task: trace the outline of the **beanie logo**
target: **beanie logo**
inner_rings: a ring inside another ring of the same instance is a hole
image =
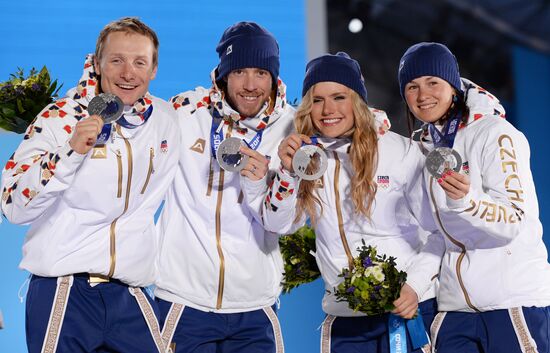
[[[232,45],[229,45],[228,48],[227,46],[226,55],[228,55],[232,53]]]

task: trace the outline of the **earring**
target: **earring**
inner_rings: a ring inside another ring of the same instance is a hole
[[[458,101],[458,96],[457,95],[453,95],[452,101],[453,103],[457,103]]]

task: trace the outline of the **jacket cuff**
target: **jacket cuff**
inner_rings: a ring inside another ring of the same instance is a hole
[[[467,209],[471,205],[470,202],[470,193],[468,193],[468,194],[461,198],[462,199],[455,200],[451,198],[446,195],[446,204],[449,210],[451,210],[457,212],[461,212]]]
[[[87,158],[88,154],[80,154],[75,151],[70,147],[69,143],[67,143],[59,149],[56,153],[58,160],[55,164],[55,177],[62,182],[65,182],[67,177],[74,175],[76,171],[83,161]]]
[[[278,174],[281,180],[288,182],[292,186],[296,187],[299,185],[300,179],[295,173],[292,173],[285,169],[281,163],[281,165],[279,169]]]
[[[253,180],[247,177],[243,176],[241,176],[241,183],[242,189],[246,190],[247,193],[251,193],[254,194],[258,192],[264,192],[267,188],[266,180],[269,173],[269,171],[263,177],[263,178],[257,180]]]
[[[419,303],[423,296],[429,289],[433,282],[432,278],[427,279],[425,273],[416,273],[412,272],[407,274],[407,279],[406,283],[414,290],[418,297]]]

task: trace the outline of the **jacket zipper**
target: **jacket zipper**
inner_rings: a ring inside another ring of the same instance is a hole
[[[216,244],[220,262],[219,274],[218,291],[216,309],[220,309],[222,305],[224,286],[224,278],[225,266],[223,250],[221,244],[221,209],[223,192],[224,174],[224,170],[220,168],[219,184],[218,189],[216,211],[215,217],[216,225]]]
[[[132,148],[127,138],[124,137],[121,133],[119,125],[116,125],[116,130],[119,135],[123,138],[128,154],[128,173],[126,189],[126,194],[124,208],[122,213],[111,223],[110,230],[110,268],[109,272],[108,277],[112,277],[114,275],[116,263],[116,235],[115,230],[118,219],[124,215],[128,210],[131,185],[132,174],[133,168],[133,161]],[[119,190],[123,189],[122,188],[122,164],[120,151],[118,151],[117,158],[120,161],[119,166]]]
[[[432,201],[434,205],[436,216],[437,221],[446,237],[448,237],[450,241],[461,249],[461,252],[457,260],[456,265],[456,271],[458,280],[464,296],[466,302],[469,307],[477,312],[481,312],[472,303],[466,289],[462,279],[461,270],[461,264],[466,254],[466,250],[465,245],[461,243],[452,237],[447,231],[444,227],[440,216],[436,200],[435,199],[433,189],[433,182],[434,178],[430,176],[430,194]]]
[[[155,173],[153,161],[154,157],[154,148],[151,147],[150,150],[149,166],[147,176],[144,184],[141,190],[140,194],[144,194],[150,180],[151,175]]]
[[[221,242],[221,210],[223,193],[224,179],[224,170],[220,167],[220,173],[218,183],[217,201],[216,208],[215,218],[216,234],[216,246],[220,261],[219,275],[218,288],[218,293],[217,298],[216,309],[221,309],[223,300],[224,285],[225,277],[225,262],[224,255]],[[229,125],[226,137],[228,139],[231,135],[232,129],[232,125]],[[213,170],[213,161],[210,166]]]
[[[340,199],[339,186],[340,162],[337,154],[334,150],[333,153],[336,162],[334,176],[334,187],[336,206],[337,215],[338,221],[338,226],[341,239],[346,255],[348,259],[349,270],[351,271],[354,266],[354,262],[352,254],[348,244],[344,229],[343,219]]]

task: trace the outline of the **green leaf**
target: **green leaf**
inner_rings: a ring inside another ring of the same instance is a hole
[[[4,87],[0,92],[0,124],[4,129],[21,133],[25,131],[27,126],[33,121],[35,117],[42,109],[56,98],[59,90],[63,86],[58,84],[57,80],[51,82],[50,75],[45,65],[38,71],[34,68],[30,69],[29,76],[25,77],[23,68],[18,68],[15,73],[10,74],[10,79],[4,82],[0,83],[0,87]],[[19,87],[17,94],[15,91],[15,86]]]
[[[320,276],[320,272],[317,266],[315,258],[310,252],[315,252],[315,233],[309,226],[303,226],[294,233],[280,237],[279,242],[280,247],[283,258],[285,271],[283,275],[283,279],[282,284],[284,292],[287,293],[292,289],[300,285],[311,282]]]
[[[25,112],[25,108],[23,107],[23,103],[21,99],[17,99],[16,102],[18,110],[19,113],[23,113]]]
[[[16,111],[9,106],[7,105],[2,107],[1,106],[2,116],[4,116],[6,118],[10,119],[15,117],[16,115]]]

